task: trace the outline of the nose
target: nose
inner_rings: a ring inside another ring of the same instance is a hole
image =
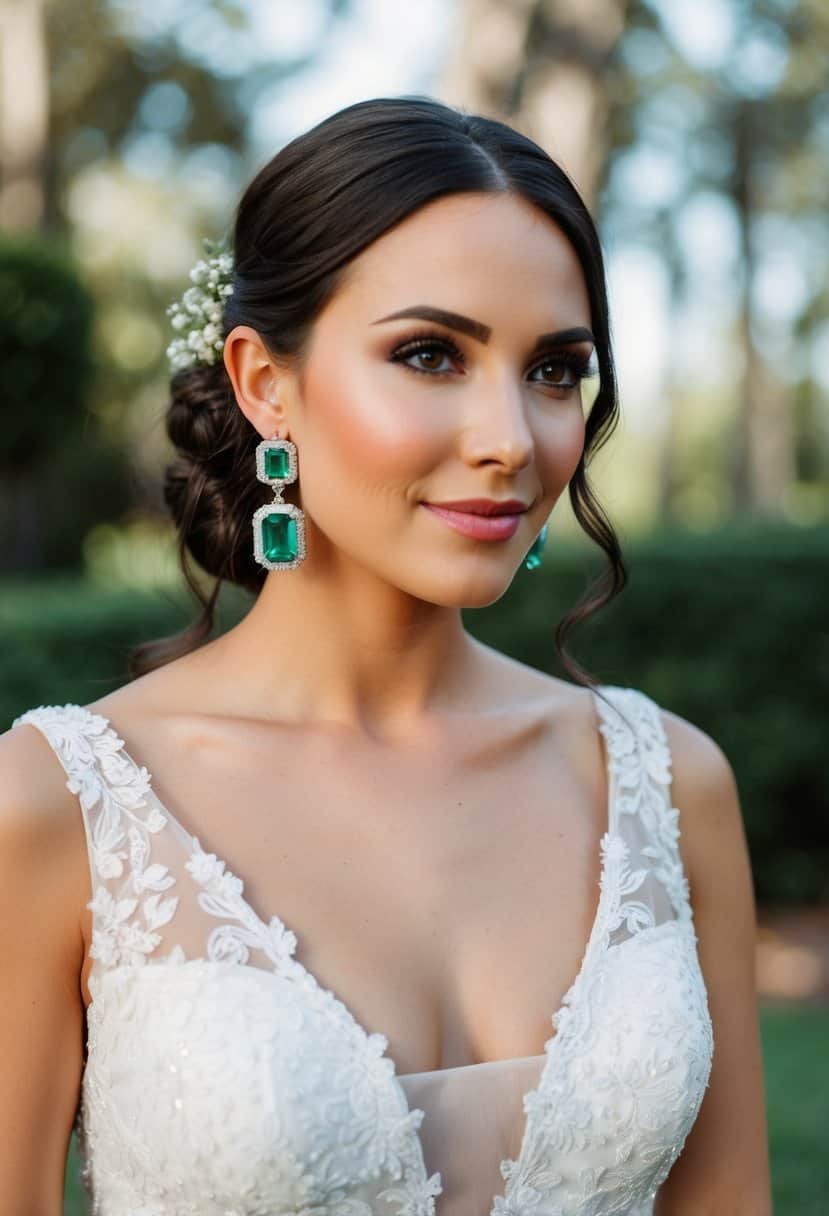
[[[476,386],[464,430],[463,455],[471,465],[495,461],[512,474],[525,467],[532,458],[534,439],[527,422],[525,406],[520,386],[503,376],[497,383]]]

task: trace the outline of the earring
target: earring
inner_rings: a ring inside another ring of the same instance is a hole
[[[544,547],[548,533],[548,524],[545,523],[536,539],[528,551],[526,555],[524,563],[527,569],[533,570],[539,567],[541,563]]]
[[[297,479],[297,446],[288,439],[281,439],[275,434],[259,443],[256,449],[256,477],[274,488],[274,500],[256,509],[252,518],[255,561],[267,569],[289,569],[297,567],[306,555],[305,540],[304,513],[301,508],[282,501],[283,486]]]

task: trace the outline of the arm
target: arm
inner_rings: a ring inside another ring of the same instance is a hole
[[[62,1213],[67,1149],[78,1098],[83,1056],[83,1003],[79,982],[84,953],[79,912],[90,897],[83,824],[76,798],[66,789],[63,770],[36,728],[23,723],[0,736],[0,1070],[0,1210],[6,1216],[58,1216]]]
[[[713,1027],[714,1048],[711,1078],[700,1109],[682,1152],[658,1194],[653,1216],[772,1216],[765,1100],[755,976],[756,909],[749,859],[734,773],[720,748],[708,735],[677,715],[661,711],[673,759],[672,803],[680,809],[681,853],[690,888],[699,953]]]

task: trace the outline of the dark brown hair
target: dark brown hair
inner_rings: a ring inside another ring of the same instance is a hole
[[[584,452],[567,488],[575,516],[585,533],[605,552],[609,564],[557,626],[554,640],[563,667],[579,684],[594,684],[593,678],[565,651],[564,640],[573,626],[608,603],[628,580],[617,536],[588,483],[585,465],[611,434],[618,419],[618,397],[610,337],[604,263],[593,220],[571,180],[540,146],[503,122],[454,109],[426,96],[369,99],[342,109],[286,145],[252,180],[239,202],[232,239],[234,262],[233,290],[224,310],[224,335],[240,323],[254,327],[276,359],[301,359],[315,319],[338,287],[342,270],[367,246],[420,207],[441,196],[472,191],[516,193],[547,213],[570,241],[580,261],[588,289],[600,384],[587,420]],[[178,635],[137,645],[129,656],[129,675],[136,677],[202,645],[213,631],[217,599],[223,580],[258,593],[268,572],[253,557],[251,516],[272,492],[251,473],[260,436],[237,406],[222,361],[176,372],[165,426],[178,454],[165,473],[163,495],[178,529],[180,562],[186,579],[203,608],[200,617]],[[202,591],[188,562],[191,557],[216,580],[209,596]]]

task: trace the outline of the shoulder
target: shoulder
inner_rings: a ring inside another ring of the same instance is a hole
[[[672,802],[679,809],[683,856],[690,880],[702,899],[721,869],[740,870],[743,887],[748,870],[748,852],[736,778],[730,762],[718,742],[695,724],[660,706],[660,714],[671,758],[672,780]]]
[[[30,723],[18,722],[0,736],[0,884],[19,913],[31,907],[53,924],[73,952],[82,946],[83,908],[90,895],[85,831],[77,797],[67,786],[67,775],[41,732]]]
[[[11,728],[0,735],[0,829],[6,839],[11,831],[33,843],[39,841],[57,843],[67,831],[68,822],[78,819],[77,800],[67,787],[67,775],[41,729],[20,715]],[[38,707],[36,715],[43,724],[65,720],[65,707]]]
[[[678,811],[679,844],[681,859],[688,878],[695,918],[700,934],[710,921],[721,925],[726,919],[741,941],[736,948],[746,951],[753,946],[755,916],[753,880],[737,781],[730,761],[717,741],[695,724],[647,698],[655,707],[667,746],[671,781],[670,790],[671,805]]]
[[[736,794],[736,781],[731,764],[718,742],[694,723],[663,707],[658,706],[672,761],[674,791],[696,801],[721,803],[723,799]]]

